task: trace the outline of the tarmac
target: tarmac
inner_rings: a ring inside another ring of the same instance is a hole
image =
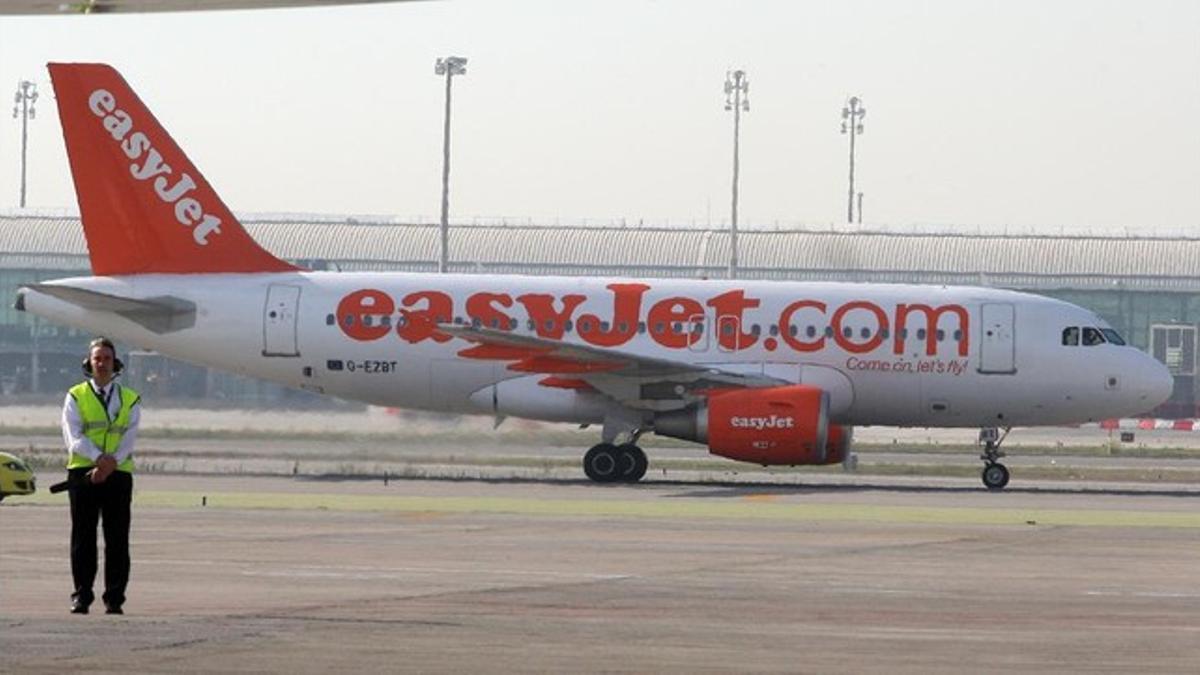
[[[131,582],[125,616],[70,616],[67,497],[43,492],[56,474],[39,475],[41,493],[0,503],[0,671],[9,672],[536,672],[1198,672],[1200,666],[1200,496],[1193,487],[1029,483],[990,493],[973,480],[921,482],[878,479],[855,485],[653,482],[630,486],[599,486],[580,480],[315,480],[310,478],[142,475],[136,478]]]

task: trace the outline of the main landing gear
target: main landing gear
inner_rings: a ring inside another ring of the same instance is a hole
[[[598,483],[635,483],[645,475],[648,467],[648,461],[643,449],[632,443],[617,445],[610,443],[600,443],[589,450],[585,455],[583,462],[584,470],[589,479]]]
[[[979,442],[985,446],[980,458],[986,463],[982,473],[982,481],[989,490],[1001,490],[1008,484],[1010,477],[1009,470],[998,460],[1006,455],[999,447],[1007,436],[1011,428],[1005,428],[1002,436],[999,432],[998,428],[992,427],[980,429]]]

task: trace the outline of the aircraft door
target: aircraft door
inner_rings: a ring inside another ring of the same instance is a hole
[[[288,357],[299,357],[297,346],[297,332],[298,304],[301,290],[299,286],[271,284],[268,288],[264,311],[264,339],[263,356]]]
[[[980,359],[978,372],[982,374],[1016,374],[1015,353],[1015,309],[1012,303],[984,303],[981,309],[980,346]]]

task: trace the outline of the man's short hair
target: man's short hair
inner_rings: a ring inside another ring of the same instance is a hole
[[[115,358],[116,352],[114,343],[108,338],[103,336],[99,336],[90,341],[88,348],[88,354],[97,347],[107,347],[112,352]]]

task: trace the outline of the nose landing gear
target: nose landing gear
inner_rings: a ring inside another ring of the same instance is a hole
[[[1004,429],[1003,435],[999,434],[999,429],[994,427],[980,429],[979,442],[985,447],[980,457],[986,463],[981,475],[984,485],[990,490],[1002,490],[1008,483],[1010,478],[1009,469],[998,461],[1006,454],[999,448],[1011,429],[1010,427]]]

